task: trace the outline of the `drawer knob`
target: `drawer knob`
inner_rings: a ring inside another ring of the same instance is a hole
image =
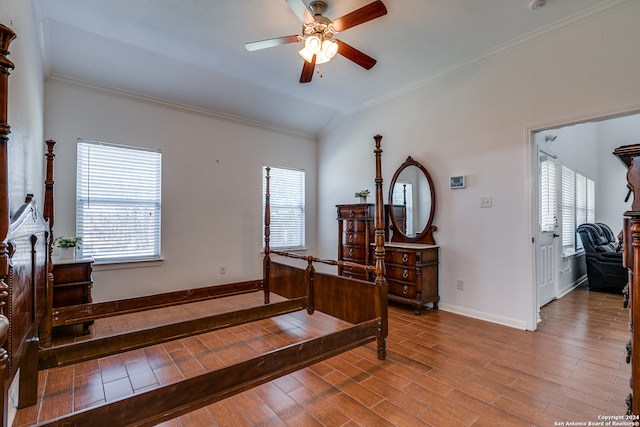
[[[407,253],[404,253],[403,256],[402,260],[405,264],[407,262],[409,258]]]
[[[404,286],[402,291],[403,295],[407,295],[409,290],[407,285],[404,285]]]
[[[351,230],[353,229],[353,222],[350,221],[348,224],[348,229]]]
[[[353,241],[353,235],[349,235],[348,239],[349,243],[352,243]]]
[[[350,217],[354,217],[354,212],[352,209],[349,214]]]
[[[349,256],[352,257],[354,253],[353,248],[350,248],[349,251]]]
[[[409,271],[406,269],[404,269],[403,274],[403,278],[406,278],[404,279],[408,278],[409,274]]]

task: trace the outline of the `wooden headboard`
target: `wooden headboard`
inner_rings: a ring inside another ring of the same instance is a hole
[[[15,33],[7,27],[0,24],[0,380],[3,392],[2,405],[2,426],[8,425],[8,414],[12,405],[9,402],[9,388],[19,371],[19,391],[18,402],[13,403],[19,407],[32,405],[36,401],[37,391],[38,329],[46,307],[49,253],[49,228],[47,223],[39,212],[32,195],[28,195],[24,204],[10,217],[8,178],[8,144],[10,127],[7,121],[9,71],[15,67],[7,57],[9,45],[15,37]]]

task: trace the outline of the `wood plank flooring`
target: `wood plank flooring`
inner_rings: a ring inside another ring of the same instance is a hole
[[[521,331],[441,311],[427,311],[416,317],[408,307],[391,305],[387,361],[377,361],[374,344],[356,349],[162,424],[167,427],[248,426],[555,426],[570,422],[598,422],[601,415],[623,415],[626,411],[625,398],[629,392],[630,367],[625,362],[624,347],[629,338],[628,311],[622,307],[622,295],[590,292],[581,286],[562,299],[543,306],[538,332]],[[278,346],[345,326],[334,319],[316,314],[298,313],[75,365],[40,372],[38,404],[18,411],[14,427],[28,426],[77,410],[192,376]],[[134,327],[168,315],[159,311],[132,318],[102,319],[91,328],[98,335]],[[212,309],[203,303],[172,308],[170,317],[191,316]],[[57,337],[58,343],[74,338]],[[221,300],[211,302],[219,310]]]

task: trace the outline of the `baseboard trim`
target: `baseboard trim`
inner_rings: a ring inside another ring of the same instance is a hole
[[[525,322],[521,320],[500,316],[484,312],[469,309],[444,303],[439,303],[439,309],[441,310],[468,317],[489,322],[522,330],[527,330]]]

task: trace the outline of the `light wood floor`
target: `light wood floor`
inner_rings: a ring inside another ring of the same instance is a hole
[[[601,415],[623,415],[626,411],[625,398],[629,392],[630,367],[625,363],[624,347],[629,338],[627,309],[622,308],[622,296],[592,292],[580,287],[563,298],[544,306],[538,332],[525,332],[440,311],[426,311],[418,317],[407,307],[391,306],[387,361],[377,361],[374,344],[359,348],[165,423],[161,426],[420,426],[553,426],[569,422],[596,422]],[[269,349],[343,326],[331,318],[303,313],[282,317],[77,365],[40,372],[39,404],[18,411],[14,427],[32,425],[77,410],[194,375]],[[93,333],[103,333],[154,320],[151,312],[134,319],[99,321],[92,327]],[[207,308],[203,305],[173,309],[169,317],[190,316]]]

